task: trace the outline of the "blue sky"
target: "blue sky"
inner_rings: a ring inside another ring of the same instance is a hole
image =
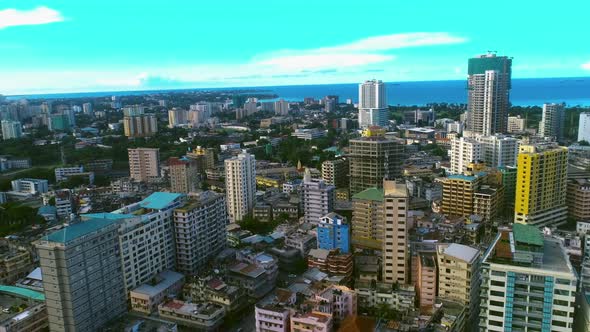
[[[322,0],[213,1],[193,0],[144,1],[130,0],[0,0],[0,94],[203,87],[338,83],[356,82],[371,78],[394,81],[465,79],[468,57],[491,50],[514,57],[513,77],[569,77],[590,76],[590,53],[588,17],[590,0],[571,0],[558,7],[556,2],[501,0],[490,1],[390,0],[365,0],[357,2]]]

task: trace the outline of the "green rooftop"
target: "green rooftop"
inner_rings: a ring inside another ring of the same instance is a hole
[[[522,243],[537,246],[544,246],[544,240],[543,236],[541,232],[537,227],[529,225],[514,223],[513,226],[513,232],[514,238],[516,243]]]
[[[51,242],[66,243],[78,238],[114,224],[116,224],[116,220],[108,219],[90,219],[85,221],[67,226],[62,229],[48,235],[43,239]]]
[[[45,297],[43,293],[42,293],[25,288],[18,287],[5,285],[0,285],[0,292],[7,293],[21,297],[35,300],[40,301],[45,301]]]
[[[376,201],[382,202],[384,197],[384,193],[383,189],[378,188],[374,187],[372,187],[353,195],[353,199],[367,200]]]

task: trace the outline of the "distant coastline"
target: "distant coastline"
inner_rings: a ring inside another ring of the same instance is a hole
[[[10,100],[17,100],[22,98],[33,99],[53,99],[96,98],[111,96],[137,95],[178,93],[194,91],[223,91],[262,92],[271,92],[287,100],[294,101],[301,101],[306,97],[322,98],[327,95],[338,95],[341,103],[350,98],[356,103],[358,92],[358,83],[340,84],[302,85],[249,87],[170,89],[131,91],[112,91],[19,95],[5,96]],[[564,102],[569,106],[590,106],[590,77],[575,77],[571,78],[524,78],[512,80],[511,101],[513,105],[524,106],[539,106],[546,102]],[[429,103],[467,103],[466,80],[449,80],[447,81],[429,81],[387,82],[388,101],[390,105],[425,105]]]

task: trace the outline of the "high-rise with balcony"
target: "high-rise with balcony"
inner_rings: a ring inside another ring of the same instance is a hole
[[[168,160],[170,184],[171,191],[177,193],[184,193],[195,192],[198,188],[198,176],[197,161],[189,158],[179,158],[173,157]]]
[[[141,137],[146,137],[153,136],[158,130],[157,123],[157,119],[155,115],[151,114],[143,114],[142,112],[135,110],[131,110],[126,113],[130,116],[124,116],[123,120],[124,132],[125,136],[132,138]]]
[[[477,141],[480,143],[481,149],[481,159],[488,167],[497,168],[509,166],[516,166],[520,142],[515,138],[499,134],[494,135],[477,137]]]
[[[451,162],[451,174],[463,174],[467,169],[470,164],[481,161],[483,157],[481,143],[474,138],[470,138],[460,137],[462,138],[452,139],[451,144],[450,156]]]
[[[347,159],[339,159],[335,160],[327,160],[322,163],[322,177],[327,184],[335,186],[337,188],[348,188],[349,182],[348,180],[349,164]]]
[[[98,219],[88,222],[75,224],[65,227],[42,238],[35,243],[43,276],[43,284],[49,320],[50,331],[98,331],[109,321],[123,314],[127,310],[126,295],[121,262],[121,254],[118,235],[118,226],[114,220],[104,219]]]
[[[129,162],[130,178],[135,181],[140,182],[146,182],[160,177],[160,162],[159,160],[160,156],[158,148],[138,148],[132,149],[131,147],[128,151]]]
[[[382,250],[383,254],[382,260],[383,264],[382,273],[382,278],[383,282],[390,284],[396,283],[401,284],[405,284],[409,282],[408,275],[409,270],[408,261],[408,227],[407,222],[410,197],[407,188],[405,184],[386,180],[383,183],[384,197],[383,201],[384,213],[384,233]]]
[[[333,211],[334,207],[335,191],[335,187],[331,185],[327,185],[323,179],[316,179],[312,178],[309,169],[306,169],[302,185],[302,195],[304,215],[305,222],[317,225],[322,217]]]
[[[369,128],[361,138],[349,140],[349,160],[350,194],[353,195],[371,187],[375,187],[382,188],[384,178],[391,180],[401,176],[404,153],[404,144],[398,140],[385,138],[384,131],[377,128]]]
[[[514,224],[512,230],[504,229],[500,231],[483,257],[481,267],[481,283],[479,327],[481,331],[573,331],[574,312],[576,305],[577,274],[570,263],[569,258],[560,241],[549,236],[545,237],[537,227],[528,225]]]
[[[359,117],[358,115],[359,123],[359,127],[364,128],[372,126],[386,126],[388,123],[388,108],[385,84],[379,80],[369,80],[359,84]]]
[[[567,162],[568,152],[567,148],[552,144],[522,145],[519,150],[517,169],[517,180],[515,196],[515,213],[514,222],[534,225],[539,227],[553,225],[559,225],[566,222],[567,216],[566,194],[567,190]]]
[[[227,204],[227,211],[231,222],[238,222],[251,213],[254,205],[256,189],[255,158],[246,152],[242,152],[238,156],[225,160],[225,177]]]
[[[539,123],[539,137],[550,138],[559,141],[563,140],[564,131],[565,109],[565,103],[558,104],[556,103],[545,103],[543,106],[542,119]]]
[[[498,56],[495,54],[491,53],[469,59],[468,68],[468,109],[467,130],[487,136],[496,133],[504,133],[507,129],[507,123],[509,103],[509,94],[511,87],[511,73],[512,59],[505,56]]]
[[[204,267],[210,258],[214,256],[224,248],[226,241],[226,233],[225,228],[228,222],[225,198],[224,196],[210,191],[205,191],[195,196],[191,196],[187,202],[182,206],[174,210],[174,225],[176,244],[176,248],[177,270],[185,274],[194,275],[198,273],[200,269]]]

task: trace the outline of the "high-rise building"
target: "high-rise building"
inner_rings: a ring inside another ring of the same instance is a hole
[[[566,222],[567,214],[566,198],[567,184],[567,165],[568,149],[554,144],[545,144],[541,145],[521,145],[518,157],[518,170],[515,197],[515,217],[514,222],[534,225],[538,227],[552,225],[559,225]]]
[[[123,314],[126,310],[126,295],[121,262],[121,254],[118,235],[118,226],[114,220],[104,219],[97,219],[90,222],[73,224],[50,234],[35,243],[43,276],[43,285],[49,319],[49,327],[51,331],[98,331],[109,321]]]
[[[82,106],[83,112],[84,114],[89,115],[93,115],[93,105],[90,103],[84,103]]]
[[[160,157],[158,148],[138,148],[132,149],[128,149],[129,162],[130,178],[138,182],[146,182],[160,177],[160,163],[159,159]]]
[[[451,142],[451,174],[463,174],[471,163],[482,161],[482,148],[480,142],[473,138],[460,137],[462,138],[454,139]]]
[[[480,254],[479,250],[465,245],[452,243],[454,244],[442,244],[437,246],[438,284],[438,288],[439,298],[458,302],[467,307],[467,311],[466,316],[469,317],[469,325],[473,326],[467,331],[474,331],[477,322],[479,303],[478,299],[479,295],[479,282]]]
[[[381,188],[383,184],[383,179],[394,179],[401,176],[404,156],[404,144],[398,140],[385,138],[383,133],[372,134],[378,130],[368,130],[364,137],[350,140],[349,145],[349,158],[350,194],[353,195],[371,187],[376,187]]]
[[[576,303],[577,275],[560,240],[543,235],[537,227],[515,223],[512,230],[501,230],[483,257],[481,267],[481,282],[479,327],[481,331],[572,331]]]
[[[383,256],[382,278],[383,282],[390,284],[396,283],[401,284],[405,284],[409,282],[408,275],[409,270],[408,263],[408,227],[407,223],[410,197],[405,183],[397,183],[394,181],[383,180],[384,197],[383,202],[384,209],[383,244],[382,250]]]
[[[502,185],[504,189],[504,208],[513,213],[514,210],[515,196],[517,177],[517,167],[506,166],[499,168],[502,178]]]
[[[210,259],[225,247],[226,239],[226,226],[228,222],[225,197],[211,191],[207,191],[201,193],[196,196],[191,196],[187,202],[182,206],[174,210],[174,223],[176,246],[177,270],[185,274],[192,275],[196,275],[200,269],[204,267]]]
[[[554,103],[545,103],[543,106],[542,119],[539,124],[539,137],[550,138],[560,141],[563,139],[564,130],[565,110],[565,103],[558,104]]]
[[[225,176],[227,203],[227,210],[231,222],[236,222],[240,221],[252,211],[254,205],[256,189],[255,158],[246,152],[242,152],[238,156],[225,160]]]
[[[477,141],[481,144],[481,153],[482,151],[481,160],[489,167],[496,168],[508,166],[516,166],[520,142],[515,138],[499,134],[494,135],[477,137]]]
[[[277,101],[276,100],[274,105],[275,113],[275,114],[283,116],[288,114],[290,106],[289,107],[289,102],[284,100],[285,99],[281,99]]]
[[[21,123],[17,121],[3,120],[1,122],[2,136],[4,140],[13,139],[17,139],[21,137],[22,137],[22,127]]]
[[[302,185],[302,195],[304,215],[305,222],[317,225],[322,217],[333,211],[334,207],[335,191],[335,187],[331,185],[327,185],[324,181],[325,180],[312,178],[309,169],[306,169]]]
[[[320,218],[317,231],[317,247],[320,249],[325,249],[329,250],[338,249],[340,253],[349,253],[350,249],[350,227],[345,217],[344,217],[332,212]]]
[[[590,178],[583,178],[581,179],[569,179],[567,185],[567,199],[568,215],[573,219],[577,221],[590,220]]]
[[[472,132],[481,134],[487,136],[496,133],[504,133],[507,129],[507,122],[509,103],[509,94],[511,87],[511,73],[512,59],[505,56],[497,56],[494,54],[488,54],[469,59],[468,70],[468,114],[467,129]]]
[[[209,104],[198,104],[194,105],[191,105],[189,110],[187,114],[187,122],[193,127],[198,127],[206,123],[210,119],[211,115],[211,110]]]
[[[373,187],[360,192],[352,196],[353,207],[353,211],[351,224],[352,228],[352,243],[355,248],[364,248],[377,250],[381,250],[383,245],[384,216],[383,201],[383,189]]]
[[[170,184],[171,186],[171,191],[177,193],[184,193],[195,192],[198,188],[198,172],[197,163],[195,160],[188,158],[179,158],[173,157],[168,160]]]
[[[191,152],[187,153],[187,157],[196,160],[198,165],[199,172],[203,173],[206,170],[215,168],[216,159],[215,158],[215,148],[206,148],[198,146]]]
[[[172,128],[180,125],[187,124],[188,120],[188,113],[186,110],[177,108],[173,108],[169,110],[168,109],[168,113],[169,127]]]
[[[590,112],[585,112],[580,114],[579,118],[578,137],[578,141],[583,141],[590,142]]]
[[[360,84],[359,85],[359,127],[364,128],[372,126],[388,126],[388,108],[385,84],[379,80],[370,80]]]
[[[507,132],[510,133],[524,133],[526,129],[526,119],[522,118],[521,118],[519,114],[518,116],[509,116],[508,119]]]
[[[349,168],[349,164],[347,159],[338,159],[336,160],[327,160],[322,163],[322,177],[327,184],[335,186],[337,188],[348,188],[349,184],[348,177]]]
[[[146,114],[130,116],[125,116],[123,120],[124,132],[125,136],[130,137],[146,137],[154,135],[158,131],[157,124],[157,119],[154,115]],[[134,115],[135,111],[127,112]]]

